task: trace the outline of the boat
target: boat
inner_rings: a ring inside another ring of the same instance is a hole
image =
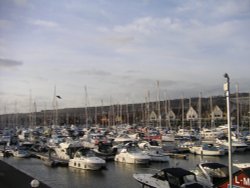
[[[17,147],[12,150],[12,153],[14,157],[23,158],[27,158],[31,156],[30,152],[24,147],[20,147],[22,146],[18,147]]]
[[[196,131],[192,129],[188,130],[189,129],[182,129],[182,128],[178,130],[175,136],[175,140],[199,140],[199,136],[197,135]]]
[[[100,158],[95,156],[94,152],[90,149],[85,148],[81,148],[75,153],[73,158],[69,160],[69,167],[72,167],[80,169],[89,170],[99,170],[106,167],[106,161]]]
[[[163,133],[161,137],[162,141],[167,142],[174,142],[175,140],[175,133],[171,132],[166,132],[164,133]]]
[[[232,152],[244,152],[248,147],[248,145],[246,143],[239,139],[235,138],[236,139],[232,139]],[[228,139],[227,137],[220,137],[222,138],[217,138],[216,141],[217,144],[221,145],[226,149],[227,149],[229,144]]]
[[[148,140],[150,141],[144,140],[139,142],[138,141],[138,145],[140,149],[146,149],[151,148],[149,149],[153,148],[156,149],[160,149],[163,148],[159,145],[158,141],[154,140]]]
[[[150,161],[151,157],[141,151],[138,146],[134,143],[127,143],[115,156],[115,161],[125,163],[142,164],[148,164]]]
[[[105,144],[100,142],[98,145],[98,147],[92,149],[95,153],[95,155],[105,160],[114,160],[114,158],[117,152],[117,148],[113,147],[109,144]]]
[[[220,163],[212,162],[203,162],[199,164],[198,164],[195,170],[191,171],[195,173],[198,181],[209,187],[216,187],[222,183],[220,182],[222,182],[228,179],[229,176],[228,171],[228,166],[225,165]]]
[[[52,156],[55,157],[56,157],[61,160],[69,160],[78,149],[82,148],[82,146],[81,142],[73,141],[68,141],[60,143],[57,147],[55,147],[49,148],[53,150],[51,153]]]
[[[169,155],[164,152],[161,148],[149,148],[144,150],[143,149],[143,153],[147,155],[151,158],[150,161],[155,162],[169,162]]]
[[[224,134],[220,131],[215,130],[217,129],[210,129],[204,128],[200,131],[200,135],[203,142],[212,142],[216,140],[216,138],[220,137]]]
[[[205,186],[197,181],[196,175],[192,172],[182,168],[176,167],[174,168],[166,168],[161,170],[155,174],[133,174],[133,178],[139,182],[143,187],[146,186],[153,188],[177,188],[181,187],[200,188],[206,187]]]
[[[120,134],[112,141],[117,144],[123,143],[126,143],[135,141],[136,140],[128,136],[128,134],[122,133],[124,134]]]
[[[221,156],[225,154],[225,152],[224,148],[220,147],[216,147],[216,146],[212,144],[204,143],[205,144],[193,146],[189,147],[190,152],[194,154],[210,156]]]
[[[233,182],[233,187],[238,188],[238,187],[243,188],[250,188],[250,163],[239,163],[235,164],[232,164],[238,168],[240,169],[234,173],[233,172],[232,184]],[[219,185],[218,184],[218,188],[228,188],[229,186],[229,180],[227,179]]]

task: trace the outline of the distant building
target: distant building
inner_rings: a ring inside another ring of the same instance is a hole
[[[218,119],[223,119],[223,111],[218,107],[220,106],[216,105],[211,113],[211,118],[215,120]]]
[[[176,118],[176,116],[174,112],[172,111],[174,110],[170,110],[167,114],[167,119],[171,120],[175,120]]]
[[[150,118],[149,116],[150,121],[157,121],[157,119],[158,119],[156,114],[153,110],[150,114]]]
[[[186,117],[187,120],[197,120],[198,118],[198,114],[194,109],[192,106],[190,106],[187,112]]]

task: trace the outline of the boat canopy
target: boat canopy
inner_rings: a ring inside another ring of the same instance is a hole
[[[219,163],[204,163],[200,165],[203,167],[207,167],[211,169],[214,169],[228,167],[226,165]]]
[[[168,173],[172,175],[173,176],[177,177],[181,177],[189,175],[195,175],[194,173],[184,169],[180,168],[168,168],[161,170],[164,171],[166,173]]]

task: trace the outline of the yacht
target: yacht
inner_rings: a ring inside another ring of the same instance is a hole
[[[16,148],[12,150],[12,153],[14,157],[22,158],[26,158],[30,157],[31,154],[30,153],[27,149],[27,148],[20,146],[21,147],[16,147]]]
[[[81,148],[75,153],[73,158],[71,159],[69,159],[69,167],[72,167],[80,169],[93,170],[99,170],[106,167],[106,161],[98,157],[96,157],[93,151],[89,149],[83,148]]]
[[[217,147],[212,144],[209,144],[205,143],[201,145],[198,145],[189,147],[190,152],[194,154],[210,156],[220,156],[225,154],[225,152],[224,148],[220,147]]]
[[[224,181],[228,179],[229,176],[228,171],[228,167],[225,165],[220,163],[212,162],[205,162],[197,165],[196,169],[191,172],[193,172],[195,173],[198,181],[209,187],[218,187],[219,184]]]
[[[205,128],[201,130],[200,133],[200,134],[202,141],[215,141],[216,139],[217,138],[222,136],[224,134],[220,131],[215,130],[217,129],[209,129]]]
[[[178,140],[191,140],[189,139],[194,140],[198,140],[199,138],[200,137],[196,134],[195,130],[191,129],[190,130],[186,129],[179,129],[175,136],[175,139]]]
[[[78,149],[82,148],[82,146],[81,142],[74,142],[66,141],[68,142],[63,142],[58,145],[58,147],[56,147],[50,148],[54,150],[54,152],[52,152],[52,154],[53,156],[59,158],[57,159],[65,160],[69,160]]]
[[[155,174],[133,174],[133,178],[139,182],[143,186],[141,187],[147,186],[153,188],[175,188],[180,187],[201,188],[205,187],[205,186],[198,182],[195,174],[194,173],[189,171],[182,168],[166,168],[161,170]]]
[[[241,152],[245,151],[248,147],[248,145],[246,143],[239,139],[235,138],[233,139],[232,140],[232,152]],[[228,139],[227,137],[221,137],[223,138],[218,138],[216,139],[216,143],[223,146],[226,150],[227,149],[229,144]]]
[[[141,151],[137,145],[133,143],[127,143],[124,148],[119,151],[120,152],[115,155],[115,161],[125,163],[142,164],[148,164],[151,158],[151,157]]]

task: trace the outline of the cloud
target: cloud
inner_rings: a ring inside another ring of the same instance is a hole
[[[0,58],[0,68],[4,68],[2,69],[6,68],[10,68],[20,66],[23,64],[21,61],[19,61],[8,59]]]
[[[83,70],[75,71],[75,73],[80,74],[91,76],[109,76],[112,74],[110,72],[99,70],[94,69],[90,70]]]
[[[14,0],[14,4],[15,3],[18,5],[24,6],[25,5],[28,3],[28,0]]]
[[[130,36],[113,36],[111,37],[110,37],[104,40],[105,43],[110,43],[120,45],[125,45],[130,43],[134,41],[134,38]]]
[[[11,22],[7,20],[1,19],[0,20],[0,29],[7,29],[11,27]]]
[[[32,20],[28,22],[31,24],[37,26],[45,27],[50,28],[54,28],[59,26],[59,24],[55,22],[51,21],[43,20],[37,19],[39,20]]]

